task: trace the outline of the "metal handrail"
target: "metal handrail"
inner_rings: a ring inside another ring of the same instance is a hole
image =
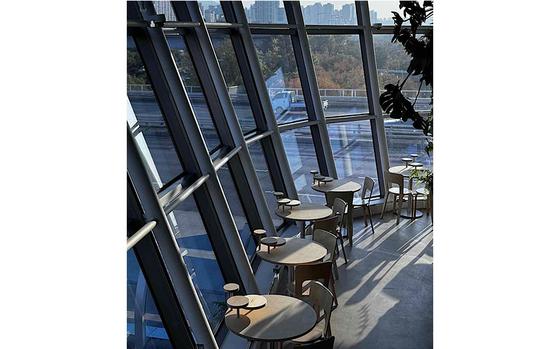
[[[152,220],[148,222],[135,233],[130,237],[127,240],[127,251],[134,247],[136,243],[137,243],[156,227],[157,222]]]

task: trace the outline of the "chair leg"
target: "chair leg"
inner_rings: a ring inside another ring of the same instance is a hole
[[[346,265],[348,261],[347,262],[347,257],[345,251],[343,239],[341,234],[339,231],[339,235],[338,238],[340,241],[341,247],[343,254],[345,262]]]
[[[390,193],[388,191],[385,196],[384,202],[381,215],[380,218],[380,219],[384,219],[383,218],[385,211],[387,203],[389,196]]]
[[[367,228],[368,223],[366,215],[366,206],[362,206],[363,210],[364,223]]]
[[[339,279],[338,268],[336,261],[337,260],[333,260],[332,267],[333,267],[335,279],[337,280]]]
[[[372,229],[372,236],[374,233],[374,228],[372,219],[371,206],[367,206],[367,209],[369,221]]]
[[[402,210],[403,195],[399,195],[398,198],[397,209],[397,224],[399,224],[400,220],[401,208]],[[394,197],[396,198],[396,196]]]

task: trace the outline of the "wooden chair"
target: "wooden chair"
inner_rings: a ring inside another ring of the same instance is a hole
[[[394,195],[393,204],[393,212],[395,209],[395,204],[397,204],[397,225],[400,221],[400,213],[404,199],[405,195],[410,195],[411,191],[404,186],[404,175],[400,174],[391,173],[387,171],[385,174],[385,179],[388,186],[388,189],[386,193],[383,207],[382,212],[380,217],[382,220],[385,210],[390,195]],[[391,186],[394,184],[398,186],[395,187]]]
[[[331,336],[330,319],[333,306],[333,296],[327,288],[317,281],[309,281],[310,290],[309,295],[309,300],[316,312],[318,320],[316,324],[312,330],[306,334],[300,337],[290,340],[296,344],[301,344],[313,342],[319,339],[327,338]]]
[[[424,188],[417,188],[413,193],[413,213],[415,214],[416,212],[417,202],[419,198],[425,200],[426,200],[426,211],[427,215],[432,215],[432,197],[431,193],[428,188],[422,187]]]
[[[322,220],[318,220],[316,221],[306,229],[306,235],[312,235],[313,231],[316,229],[321,229],[329,232],[333,234],[334,235],[336,235],[336,230],[338,226],[338,217],[335,215],[332,216]]]
[[[375,182],[371,177],[365,176],[364,183],[362,187],[362,191],[360,197],[354,199],[353,204],[354,207],[360,207],[363,209],[364,223],[367,228],[368,222],[368,218],[372,228],[372,233],[374,233],[373,228],[372,215],[370,209],[370,204],[373,197],[373,193]]]
[[[296,349],[334,349],[334,344],[335,338],[336,337],[332,336],[331,337],[306,344],[297,345],[292,348]]]
[[[307,295],[305,293],[309,287],[309,283],[305,281],[313,280],[319,281],[332,292],[334,299],[334,307],[337,307],[338,305],[334,281],[332,274],[332,263],[327,261],[328,262],[322,262],[295,266],[294,279],[294,293],[295,297],[300,298]]]
[[[323,245],[327,250],[327,254],[323,260],[324,261],[329,261],[334,269],[334,274],[337,280],[338,278],[338,269],[336,263],[335,256],[336,256],[335,252],[337,244],[337,237],[329,232],[321,229],[317,229],[313,231],[313,241],[317,242]]]
[[[335,198],[333,202],[332,210],[334,215],[338,216],[337,223],[337,227],[335,235],[340,242],[345,262],[347,264],[347,257],[345,251],[344,245],[344,241],[342,235],[342,231],[344,224],[344,220],[346,213],[348,209],[348,204],[343,200],[339,198]]]

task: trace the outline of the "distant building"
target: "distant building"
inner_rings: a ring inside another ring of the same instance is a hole
[[[176,16],[175,18],[174,12],[171,5],[171,2],[167,1],[153,1],[154,7],[156,11],[156,13],[160,14],[164,14],[167,21],[176,21]]]

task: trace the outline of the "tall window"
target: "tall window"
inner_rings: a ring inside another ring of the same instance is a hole
[[[158,103],[156,99],[146,72],[133,40],[128,37],[127,58],[127,93],[130,104],[127,115],[128,125],[134,132],[136,141],[142,153],[144,160],[150,169],[153,185],[156,190],[166,183],[184,172],[172,139]]]
[[[279,227],[283,222],[275,213],[277,206],[276,199],[273,194],[275,190],[271,177],[271,175],[264,153],[261,141],[257,141],[250,144],[248,148],[261,188],[264,193],[269,213],[273,220],[275,227]]]
[[[252,234],[251,229],[248,223],[242,202],[239,197],[238,191],[229,169],[228,165],[223,165],[217,172],[221,184],[226,197],[227,202],[234,219],[239,234],[249,259],[252,257],[256,250],[256,246]]]
[[[282,139],[295,185],[298,192],[299,199],[303,202],[311,202],[324,203],[324,196],[312,189],[312,176],[309,171],[319,169],[311,132],[309,126],[283,132],[281,134]]]
[[[205,313],[212,328],[216,330],[222,319],[227,307],[225,302],[223,289],[224,279],[217,261],[210,241],[196,204],[194,198],[191,196],[184,201],[175,209],[168,216],[171,225],[182,257],[186,265],[204,309]]]
[[[258,56],[262,73],[264,77],[271,103],[278,123],[286,123],[299,120],[307,119],[307,112],[299,76],[292,44],[290,37],[286,35],[253,35],[253,39]]]
[[[213,120],[208,107],[207,101],[203,92],[197,75],[187,48],[182,37],[178,36],[168,37],[167,40],[175,61],[186,91],[194,111],[195,115],[208,149],[211,153],[217,149],[221,143]]]
[[[362,121],[327,124],[329,137],[339,178],[353,178],[362,181],[365,175],[377,179],[377,172],[370,121],[366,120]],[[378,185],[376,189],[378,192]]]
[[[229,34],[215,30],[211,30],[210,35],[218,61],[228,89],[229,95],[234,107],[241,128],[244,133],[252,132],[256,129],[256,125],[243,80],[235,53]]]
[[[146,348],[172,348],[171,344],[147,284],[133,251],[129,250],[127,253],[127,348],[141,349]]]
[[[323,105],[325,116],[365,113],[369,112],[360,44],[358,35],[310,35],[309,42],[320,94]]]

